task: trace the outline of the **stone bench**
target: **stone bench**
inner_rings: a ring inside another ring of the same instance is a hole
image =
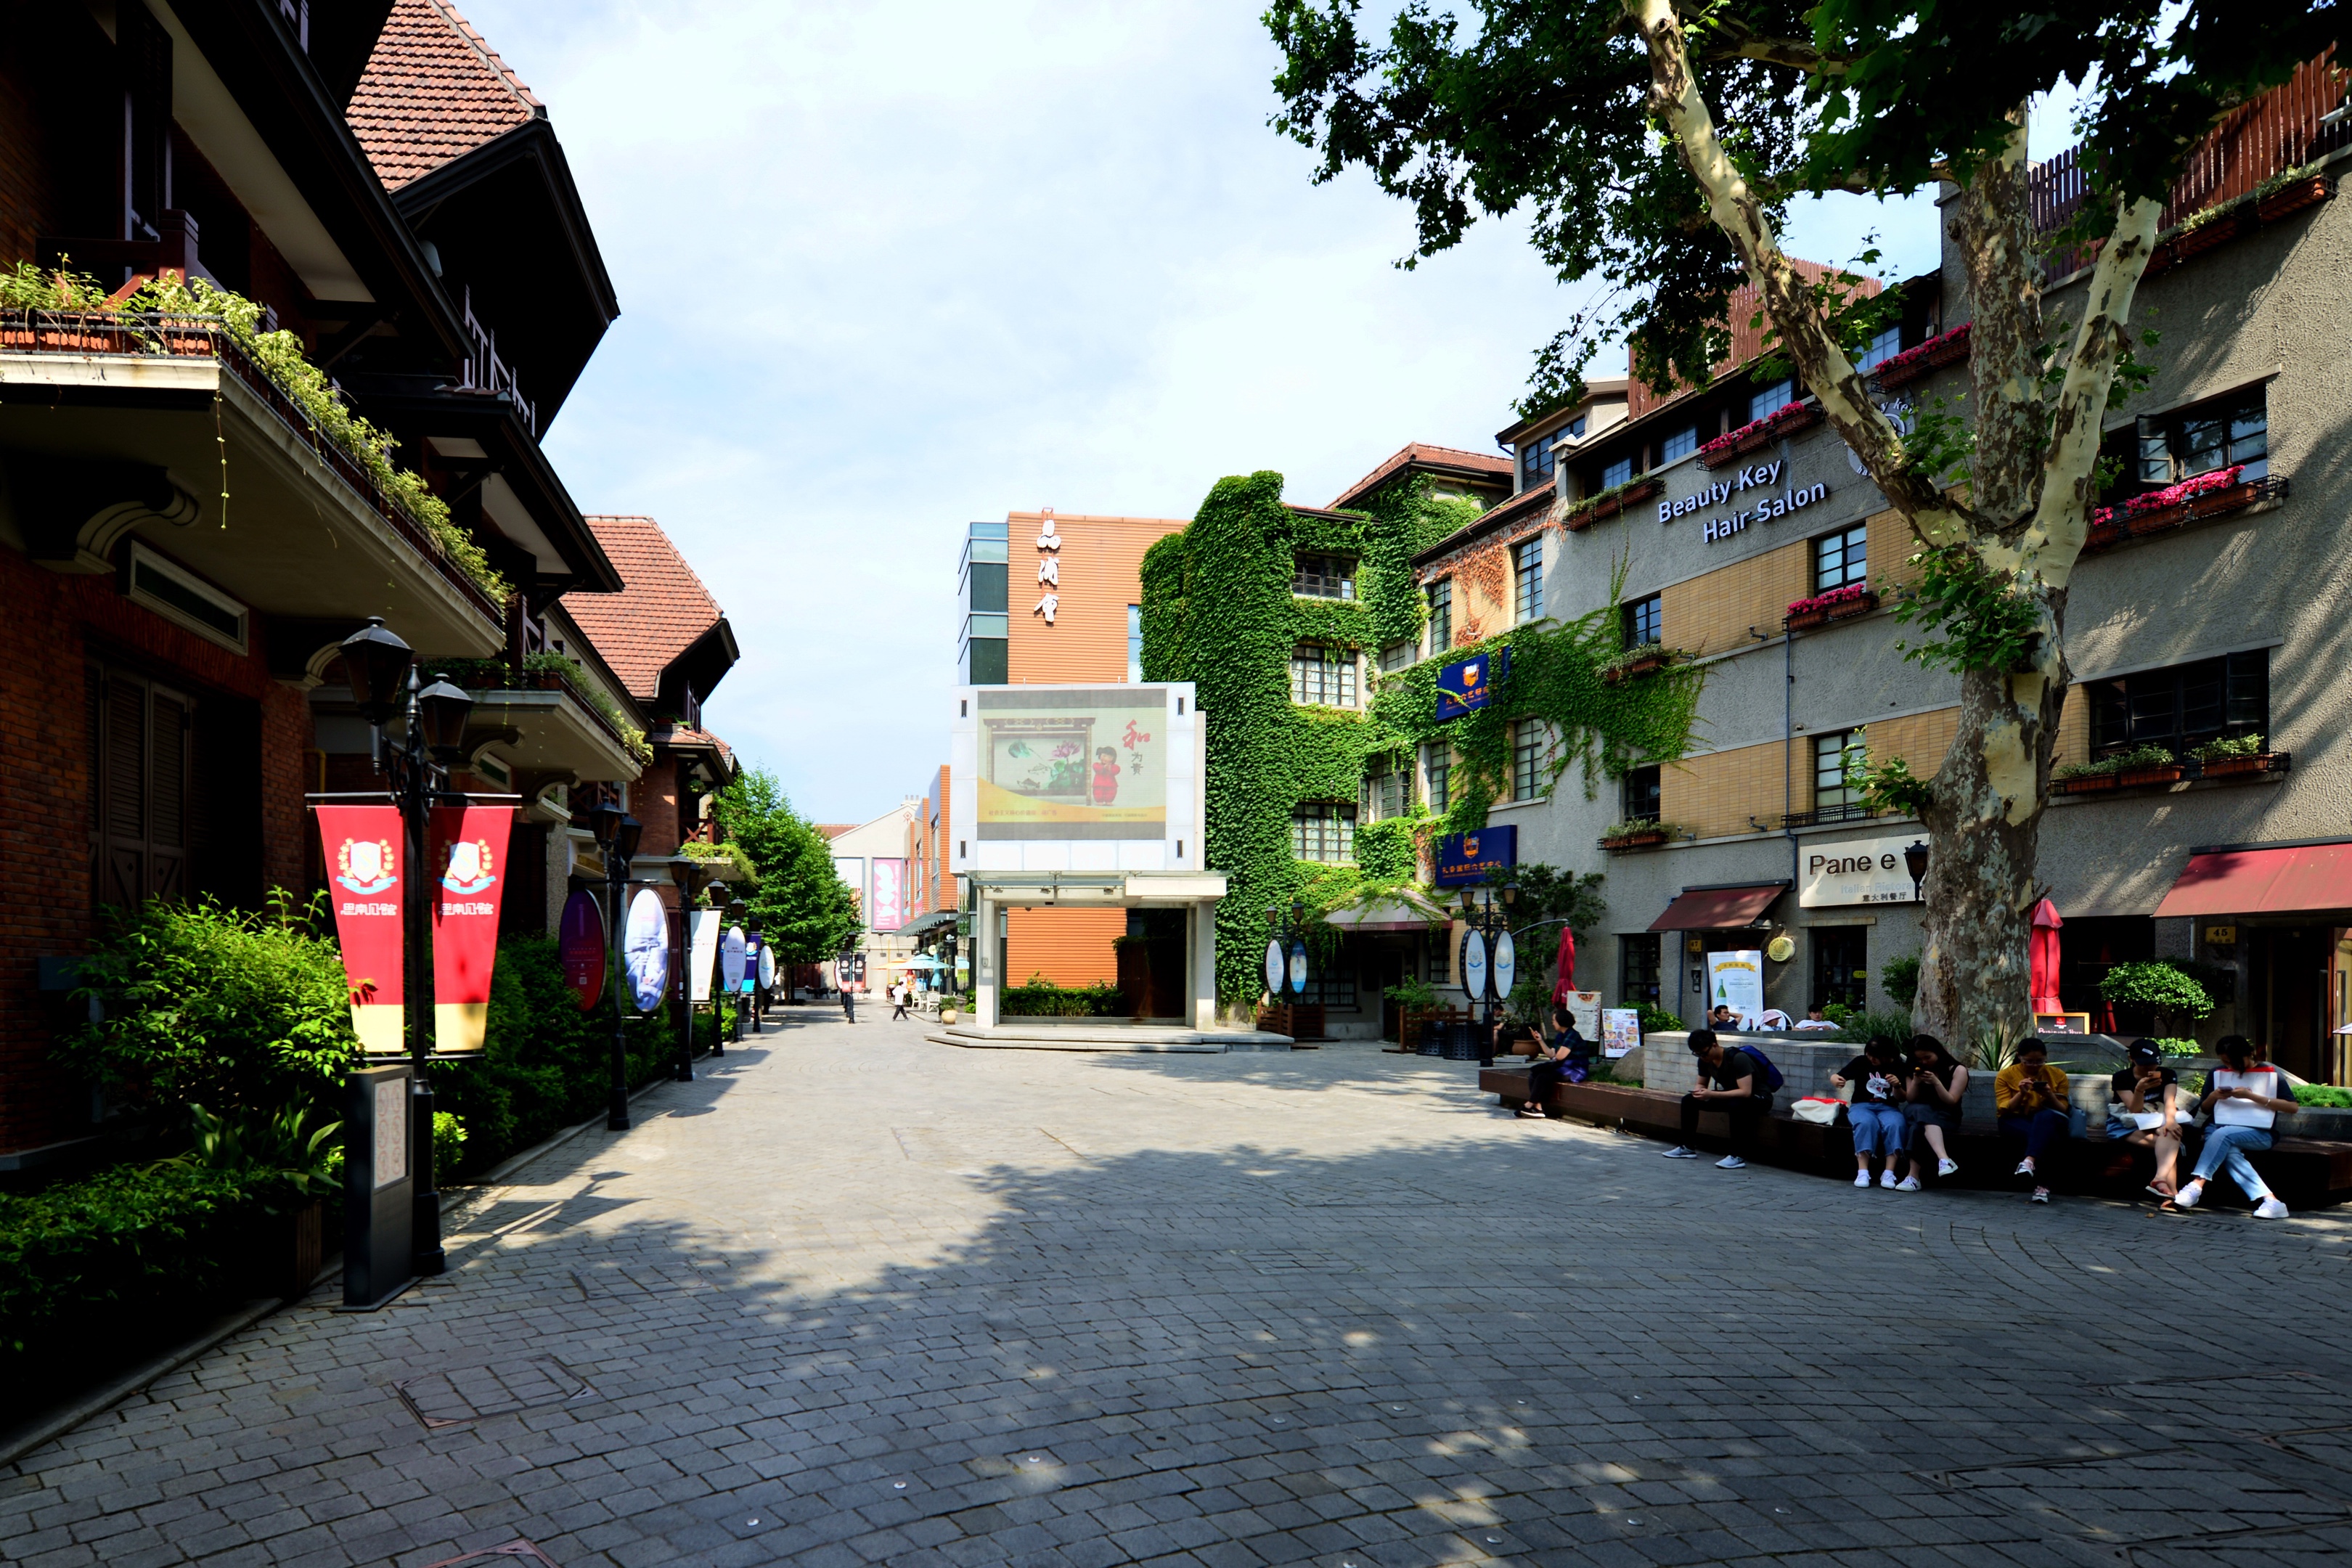
[[[1549,1088],[1541,1102],[1548,1112],[1669,1142],[1680,1141],[1680,1092],[1604,1083],[1558,1084]],[[2291,1205],[2336,1201],[2352,1191],[2352,1142],[2289,1136],[2281,1137],[2272,1150],[2252,1156],[2257,1169]],[[1852,1177],[1853,1154],[1850,1131],[1843,1120],[1827,1125],[1798,1121],[1781,1105],[1759,1123],[1754,1153],[1759,1160],[1790,1168]],[[2146,1149],[2105,1139],[2103,1122],[2093,1121],[2088,1137],[2068,1141],[2063,1169],[2053,1172],[2053,1184],[2069,1191],[2137,1195],[2152,1173],[2153,1154]],[[1950,1144],[1962,1167],[1961,1184],[2005,1185],[2018,1156],[2016,1145],[1982,1122],[1969,1121]],[[1514,1110],[1528,1102],[1528,1068],[1498,1067],[1481,1070],[1477,1086]],[[1697,1134],[1704,1142],[1724,1144],[1728,1136],[1728,1116],[1722,1112],[1704,1112]],[[2209,1190],[2234,1194],[2234,1184],[2219,1177]],[[1919,1172],[1924,1184],[1937,1184],[1931,1163]]]

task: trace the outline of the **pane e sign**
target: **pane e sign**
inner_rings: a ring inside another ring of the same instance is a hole
[[[1810,842],[1803,847],[1800,907],[1809,908],[1916,901],[1916,896],[1903,853],[1916,834],[1831,842]]]

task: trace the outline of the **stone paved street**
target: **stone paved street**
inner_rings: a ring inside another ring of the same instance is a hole
[[[801,1009],[702,1080],[641,1099],[634,1131],[581,1136],[452,1215],[452,1272],[374,1317],[331,1314],[322,1290],[0,1475],[0,1552],[28,1566],[429,1563],[526,1539],[555,1564],[1322,1564],[1371,1568],[1510,1558],[1537,1563],[2317,1564],[2352,1550],[2350,1226],[2328,1215],[2257,1226],[2242,1208],[2176,1220],[2079,1200],[2038,1210],[2006,1194],[1895,1194],[1766,1169],[1727,1174],[1621,1134],[1506,1120],[1471,1089],[1474,1068],[1355,1047],[1207,1057],[957,1051],[911,1028]]]

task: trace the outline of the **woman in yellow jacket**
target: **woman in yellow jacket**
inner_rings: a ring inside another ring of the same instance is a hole
[[[2014,1174],[2031,1176],[2035,1184],[2030,1201],[2046,1205],[2051,1193],[2040,1165],[2053,1144],[2069,1138],[2071,1130],[2068,1075],[2047,1063],[2047,1047],[2037,1037],[2028,1037],[2019,1045],[2016,1059],[1995,1076],[1995,1094],[1999,1130],[2006,1136],[2023,1140],[2026,1152]]]

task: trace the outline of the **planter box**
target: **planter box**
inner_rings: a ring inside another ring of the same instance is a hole
[[[2186,503],[2184,509],[2189,517],[2200,519],[2225,514],[2249,507],[2262,498],[2260,483],[2249,481],[2195,497]]]
[[[1654,479],[1642,481],[1617,494],[1594,502],[1567,516],[1562,521],[1569,531],[1580,531],[1596,521],[1616,516],[1627,507],[1652,499],[1663,490],[1663,480]]]
[[[2237,237],[2238,224],[2233,215],[2215,219],[2195,229],[2184,232],[2172,242],[2180,259],[2184,261]]]
[[[1827,610],[1813,610],[1788,616],[1785,624],[1788,630],[1807,629],[1825,625],[1830,617]]]
[[[2255,209],[2259,217],[2264,223],[2276,222],[2294,213],[2329,199],[2334,195],[2335,182],[2326,175],[2315,175],[2283,187],[2262,199]]]
[[[2179,783],[2186,770],[2180,763],[2134,768],[2122,771],[2117,776],[2117,787],[2132,787]]]
[[[289,1300],[306,1294],[322,1267],[324,1244],[323,1202],[317,1200],[287,1214],[255,1215],[243,1238],[243,1266],[241,1271],[250,1283],[250,1292]]]
[[[2114,790],[2117,785],[2117,776],[2113,773],[2102,773],[2062,779],[2053,779],[2052,789],[2053,794],[2073,795]]]
[[[1731,465],[1744,456],[1762,449],[1786,436],[1822,422],[1823,416],[1820,408],[1808,405],[1784,417],[1769,416],[1754,428],[1744,428],[1702,446],[1698,454],[1702,465],[1711,469]]]
[[[1805,629],[1822,626],[1834,620],[1852,618],[1871,613],[1879,607],[1881,598],[1875,592],[1868,592],[1828,605],[1788,615],[1785,624],[1789,629]]]
[[[1604,850],[1615,851],[1656,847],[1667,842],[1669,837],[1665,831],[1660,829],[1611,837],[1604,837],[1599,842]]]
[[[1918,378],[1935,369],[1966,360],[1970,353],[1972,334],[1969,324],[1963,324],[1878,367],[1874,373],[1882,388],[1890,389]]]
[[[1629,661],[1625,664],[1606,668],[1601,673],[1603,683],[1613,686],[1667,667],[1673,660],[1663,653],[1654,656],[1644,656]]]
[[[2201,777],[2214,778],[2256,774],[2272,771],[2276,753],[2260,753],[2254,755],[2221,758],[2201,762]]]

